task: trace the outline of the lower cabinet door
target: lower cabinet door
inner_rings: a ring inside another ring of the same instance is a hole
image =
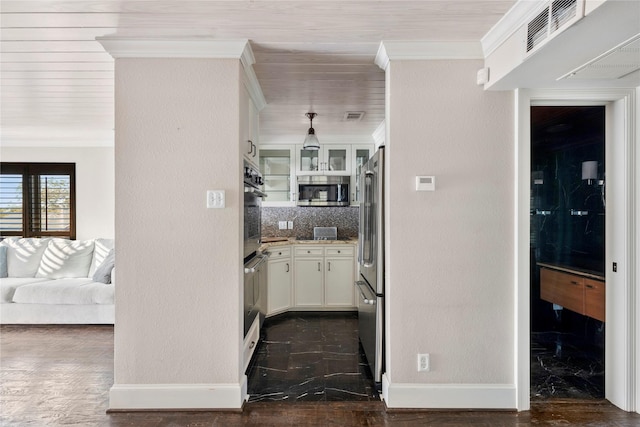
[[[354,307],[354,292],[353,288],[354,278],[354,262],[352,257],[345,257],[341,258],[326,258],[325,263],[325,305],[329,307]]]
[[[317,306],[319,307],[323,305],[323,269],[324,259],[321,257],[318,258],[310,257],[308,258],[300,258],[295,260],[295,305],[303,307],[306,306]]]
[[[277,260],[269,261],[268,266],[268,306],[267,315],[275,314],[286,310],[291,307],[291,285],[292,271],[290,258]]]

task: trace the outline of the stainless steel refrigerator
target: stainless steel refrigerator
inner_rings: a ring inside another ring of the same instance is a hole
[[[356,284],[358,292],[359,337],[373,375],[375,382],[380,383],[384,369],[384,296],[385,291],[384,276],[384,147],[380,147],[376,152],[362,168],[361,172],[362,198],[360,205],[360,214],[358,260],[360,276]]]

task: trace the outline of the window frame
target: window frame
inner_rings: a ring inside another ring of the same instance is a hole
[[[13,162],[0,162],[0,174],[22,174],[22,230],[18,231],[0,230],[0,235],[4,236],[37,237],[57,237],[68,238],[72,240],[76,240],[76,179],[75,175],[76,163]],[[33,201],[35,195],[29,182],[31,177],[40,175],[64,175],[69,176],[70,180],[69,188],[70,194],[70,207],[69,230],[57,231],[44,231],[40,229],[36,230],[32,230],[33,216]]]

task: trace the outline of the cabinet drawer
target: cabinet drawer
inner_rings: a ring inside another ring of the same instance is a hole
[[[270,254],[270,259],[274,259],[289,258],[291,254],[291,248],[289,247],[273,247],[268,250]]]
[[[605,321],[605,283],[603,282],[585,278],[584,284],[585,288],[585,315],[596,319],[603,322]]]
[[[252,356],[258,344],[260,330],[259,323],[259,316],[256,317],[253,323],[244,340],[243,353],[244,371],[246,371]]]
[[[355,251],[353,246],[338,246],[336,247],[328,247],[324,250],[327,252],[325,252],[327,256],[353,256]]]
[[[541,299],[557,304],[565,308],[582,314],[584,311],[583,299],[584,285],[584,278],[577,276],[543,268],[540,271],[540,295]]]
[[[301,256],[323,256],[324,254],[324,248],[320,246],[314,247],[307,247],[301,246],[295,248],[295,255],[296,257]]]

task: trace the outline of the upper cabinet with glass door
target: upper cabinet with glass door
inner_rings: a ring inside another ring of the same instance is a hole
[[[300,146],[296,146],[297,160],[297,166],[296,173],[299,175],[351,175],[351,145],[327,145],[321,146],[320,150],[305,150]]]
[[[260,169],[263,175],[264,183],[264,190],[267,195],[263,202],[263,206],[295,206],[295,151],[294,147],[289,145],[284,146],[268,145],[259,149],[259,157]]]
[[[374,153],[374,145],[352,145],[352,164],[351,187],[351,205],[358,205],[361,200],[362,191],[360,178],[362,167]]]

